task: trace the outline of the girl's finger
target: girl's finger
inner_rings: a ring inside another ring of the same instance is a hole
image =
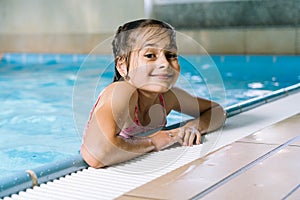
[[[189,146],[192,146],[194,142],[196,135],[192,130],[191,132],[188,143]]]
[[[194,143],[197,144],[197,140],[200,135],[201,137],[201,135],[198,129],[194,127],[191,127],[191,132],[189,140],[189,146],[192,146]],[[196,137],[196,142],[195,140]]]
[[[196,144],[199,145],[201,142],[201,133],[198,131],[196,134],[196,138],[197,136],[196,140]]]
[[[184,146],[189,145],[189,140],[191,133],[192,135],[192,130],[190,128],[186,128],[184,132],[185,134],[184,133],[183,144]]]

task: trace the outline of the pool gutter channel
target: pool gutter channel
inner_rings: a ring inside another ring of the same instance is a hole
[[[85,169],[89,166],[85,163],[80,155],[76,155],[60,162],[51,163],[34,169],[29,169],[23,172],[20,172],[13,175],[0,178],[0,198],[3,198],[27,189],[59,178],[80,170]],[[228,118],[233,116],[252,109],[265,104],[287,96],[291,94],[296,93],[300,90],[300,83],[284,88],[280,89],[268,94],[261,97],[254,98],[225,108]],[[172,125],[166,128],[170,128],[178,126],[182,126],[183,123],[177,123],[179,124]]]

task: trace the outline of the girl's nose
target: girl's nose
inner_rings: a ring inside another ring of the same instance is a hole
[[[165,68],[169,67],[169,63],[168,59],[167,59],[165,54],[163,53],[161,54],[160,55],[158,61],[158,67],[161,68]]]

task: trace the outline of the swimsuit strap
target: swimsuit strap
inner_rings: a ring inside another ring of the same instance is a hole
[[[159,96],[160,103],[163,107],[164,109],[164,113],[166,116],[165,104],[163,95],[160,93]]]

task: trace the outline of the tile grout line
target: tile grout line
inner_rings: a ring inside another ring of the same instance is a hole
[[[300,139],[300,135],[299,135],[295,137],[282,144],[271,150],[265,154],[259,157],[253,161],[241,168],[237,170],[231,174],[221,180],[215,184],[209,187],[196,195],[190,199],[194,200],[199,199],[203,197],[212,192],[226,183],[232,179],[238,176],[243,173],[249,169],[253,167],[260,162],[266,159],[275,154],[279,151],[290,145],[292,143]]]
[[[280,145],[277,143],[266,143],[260,142],[246,141],[235,141],[236,143],[245,144],[245,143],[247,144],[251,144],[266,145]],[[293,147],[300,147],[300,143],[299,145],[297,144],[291,144],[288,146]]]
[[[285,200],[297,190],[300,188],[300,184],[299,184],[294,188],[284,197],[283,198],[282,200]]]

